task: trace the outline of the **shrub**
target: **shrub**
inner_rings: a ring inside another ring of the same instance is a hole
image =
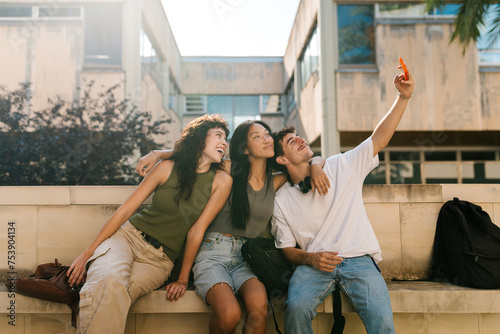
[[[91,94],[93,83],[89,83],[85,88],[81,100],[69,102],[60,99],[48,101],[48,107],[42,110],[27,113],[31,98],[30,84],[24,82],[18,90],[8,91],[0,86],[0,185],[96,185],[137,184],[140,178],[135,172],[136,158],[154,148],[162,145],[154,140],[167,133],[165,124],[171,122],[165,119],[154,121],[149,113],[140,111],[127,100],[116,100],[114,92],[119,86],[113,86],[95,97]]]

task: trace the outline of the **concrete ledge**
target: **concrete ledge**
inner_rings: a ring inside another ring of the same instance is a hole
[[[404,281],[387,282],[394,314],[396,313],[500,313],[500,289],[488,290],[465,288],[447,284],[421,281],[416,282]],[[130,314],[184,313],[212,313],[211,308],[204,303],[192,290],[186,292],[184,296],[176,302],[166,302],[166,292],[161,288],[140,298],[131,306]],[[6,289],[3,285],[0,291],[0,305],[8,306],[11,300],[15,300],[16,313],[25,314],[70,313],[70,309],[65,305],[31,298],[16,294],[15,299],[9,299]],[[331,295],[317,309],[317,313],[333,313]],[[345,296],[342,297],[343,313],[351,313],[355,312],[353,308]],[[275,304],[277,312],[283,312],[284,308],[283,303],[279,301]],[[0,307],[0,313],[8,313],[7,307]]]

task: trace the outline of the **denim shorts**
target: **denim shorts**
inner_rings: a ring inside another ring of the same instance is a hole
[[[197,294],[206,301],[206,295],[213,285],[226,283],[231,287],[236,294],[244,282],[252,278],[256,278],[256,276],[241,254],[241,247],[248,238],[232,236],[231,237],[215,232],[207,232],[201,245],[193,267],[195,289]]]

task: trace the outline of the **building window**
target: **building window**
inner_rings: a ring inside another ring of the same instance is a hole
[[[374,17],[374,5],[337,5],[338,24],[339,56],[339,64],[343,65],[362,64],[375,64],[375,40]]]
[[[96,67],[121,66],[122,62],[122,8],[121,4],[93,4],[85,6],[85,51],[84,62],[86,66]]]
[[[218,113],[224,117],[228,123],[228,127],[231,132],[231,134],[239,124],[246,120],[253,120],[260,119],[259,95],[213,95],[207,97],[207,112],[210,114]]]
[[[152,43],[150,39],[143,29],[140,33],[140,52],[141,62],[142,76],[149,74],[153,79],[156,83],[159,89],[162,90],[163,84],[163,62],[161,57],[159,53]]]
[[[294,79],[293,76],[285,92],[286,104],[286,113],[289,114],[293,112],[293,111],[296,107],[295,94]]]
[[[500,152],[493,150],[477,150],[469,149],[467,150],[460,149],[452,151],[448,150],[414,151],[384,150],[379,153],[380,165],[372,171],[365,180],[365,184],[429,184],[452,183],[500,183]]]
[[[56,5],[51,6],[42,6],[38,7],[38,17],[43,18],[55,18],[59,19],[64,18],[81,18],[82,14],[81,7],[71,7]]]
[[[282,111],[282,95],[275,94],[277,95],[260,95],[260,113],[281,113]]]
[[[480,65],[486,66],[495,65],[500,65],[500,38],[498,32],[498,28],[492,35],[488,34],[489,29],[491,29],[493,23],[500,13],[500,5],[491,5],[486,16],[484,21],[484,25],[480,29],[480,38],[478,39],[477,46],[479,53],[479,61]],[[491,44],[490,48],[487,47]]]
[[[320,45],[319,30],[316,26],[311,34],[309,38],[305,48],[302,56],[300,59],[300,63],[301,77],[302,87],[304,87],[307,81],[312,74],[318,70],[320,57]]]
[[[179,110],[178,109],[178,98],[180,94],[180,91],[177,85],[173,79],[171,75],[169,77],[169,108],[175,111]]]
[[[33,7],[29,6],[0,6],[0,18],[16,19],[29,18],[33,18]]]
[[[260,120],[260,106],[261,96],[257,95],[210,95],[206,96],[196,95],[185,95],[185,109],[187,113],[200,113],[219,114],[224,117],[228,123],[228,127],[231,132],[232,133],[237,126],[244,121],[249,120]]]
[[[460,5],[458,4],[446,4],[441,7],[433,9],[426,14],[431,15],[448,15],[455,16],[458,12]]]
[[[55,4],[51,6],[0,6],[0,18],[5,20],[37,20],[60,19],[82,19],[82,6],[63,6],[59,4]]]
[[[378,152],[379,162],[379,166],[378,166],[371,171],[367,176],[364,181],[364,184],[386,184],[385,168],[385,164],[383,162],[385,158],[385,156],[384,152],[380,152],[379,154]]]
[[[437,16],[455,16],[458,12],[459,7],[460,9],[460,4],[446,4],[440,7],[441,8],[436,8],[426,12],[425,10],[426,4],[406,4],[390,3],[388,4],[378,4],[376,8],[377,8],[377,17],[388,18],[392,17],[407,18],[421,18]]]

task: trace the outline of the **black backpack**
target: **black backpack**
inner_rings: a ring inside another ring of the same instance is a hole
[[[242,246],[241,251],[243,256],[259,279],[265,285],[274,319],[276,332],[281,334],[275,317],[273,305],[270,299],[280,297],[287,293],[289,282],[295,268],[295,266],[289,264],[283,254],[281,249],[277,249],[273,239],[261,238],[247,240]],[[341,301],[338,287],[333,293],[333,303],[334,323],[331,334],[342,334],[345,324],[345,319],[342,315]]]
[[[243,256],[255,273],[259,279],[263,283],[270,298],[280,297],[287,293],[289,282],[294,270],[293,266],[289,264],[282,253],[282,250],[275,247],[274,240],[265,238],[251,239],[244,243],[241,250]]]
[[[456,198],[445,203],[441,209],[438,217],[433,252],[433,262],[431,278],[443,278],[456,285],[478,288],[500,288],[500,228],[493,223],[488,215],[480,206]]]

